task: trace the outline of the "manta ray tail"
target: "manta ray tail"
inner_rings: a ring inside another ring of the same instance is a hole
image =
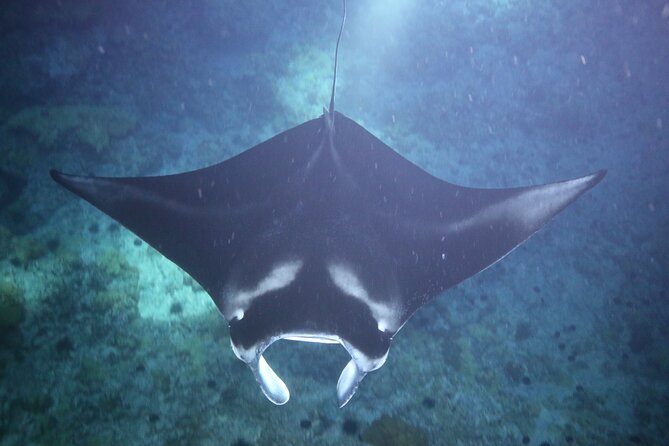
[[[334,62],[333,79],[331,96],[328,114],[332,123],[334,116],[335,89],[336,87],[337,66],[338,58],[338,51],[341,38],[346,18],[346,0],[343,0],[343,11],[342,20],[336,44],[335,51]]]

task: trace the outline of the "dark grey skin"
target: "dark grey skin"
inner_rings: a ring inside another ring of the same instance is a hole
[[[278,339],[342,344],[352,358],[339,376],[337,392],[340,408],[350,400],[366,374],[384,365],[392,338],[418,308],[449,288],[497,262],[604,177],[605,171],[571,180],[539,186],[507,189],[476,189],[457,186],[438,179],[411,163],[348,117],[334,111],[338,50],[346,15],[346,1],[335,52],[335,64],[330,106],[321,116],[282,133],[220,164],[187,173],[155,177],[119,178],[81,177],[51,171],[52,178],[128,228],[196,279],[209,294],[229,324],[232,348],[237,357],[248,364],[266,397],[275,404],[286,404],[290,391],[263,358],[263,351]]]
[[[451,287],[497,262],[604,177],[605,171],[566,181],[539,186],[505,189],[470,189],[442,181],[411,163],[353,121],[340,113],[325,112],[320,118],[308,121],[217,165],[183,174],[153,177],[111,178],[73,176],[51,171],[54,180],[118,221],[183,269],[204,287],[228,322],[233,350],[253,371],[265,395],[276,404],[284,404],[289,398],[288,390],[261,355],[270,344],[280,338],[341,343],[353,357],[338,381],[339,405],[347,404],[365,374],[384,364],[392,338],[417,309]]]

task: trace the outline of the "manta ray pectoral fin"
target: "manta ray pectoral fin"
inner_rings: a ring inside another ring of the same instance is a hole
[[[366,376],[367,372],[364,372],[359,369],[354,359],[351,359],[342,371],[337,383],[337,394],[340,408],[341,408],[348,403],[355,393],[362,379]]]
[[[249,364],[260,387],[265,396],[273,403],[277,405],[283,405],[287,403],[290,397],[290,392],[285,384],[269,365],[262,355],[260,355],[257,362]]]

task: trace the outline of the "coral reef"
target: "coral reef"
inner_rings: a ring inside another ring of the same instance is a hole
[[[99,272],[96,285],[99,289],[93,298],[93,304],[95,309],[113,320],[120,318],[127,321],[138,318],[139,314],[137,305],[139,299],[137,286],[139,274],[137,269],[129,264],[125,258],[118,250],[111,249],[102,252],[97,257],[97,268]]]
[[[477,187],[503,187],[554,180],[606,166],[611,174],[602,187],[504,261],[439,298],[414,316],[393,343],[388,364],[370,376],[346,409],[338,410],[333,387],[346,352],[326,353],[328,347],[277,344],[270,362],[295,395],[284,409],[267,403],[244,365],[230,351],[227,325],[197,282],[122,228],[54,186],[46,173],[51,166],[71,173],[126,176],[173,173],[218,162],[321,113],[330,98],[334,45],[341,15],[341,2],[275,2],[220,0],[176,2],[6,0],[0,10],[0,154],[0,444],[54,445],[143,444],[328,445],[457,443],[506,445],[665,444],[669,434],[666,418],[669,394],[669,254],[667,188],[669,114],[667,110],[669,45],[657,45],[666,35],[669,13],[663,2],[531,2],[516,0],[471,0],[351,3],[340,49],[337,107],[393,148],[440,179]]]
[[[287,116],[292,121],[301,121],[312,119],[320,114],[323,108],[329,102],[330,86],[332,72],[330,66],[330,54],[314,47],[306,46],[294,48],[294,55],[288,66],[288,73],[276,80],[276,99],[283,107]],[[339,80],[340,88],[343,82]]]
[[[38,106],[26,108],[9,118],[5,125],[8,130],[28,132],[42,147],[49,148],[56,144],[60,138],[72,132],[80,143],[92,147],[99,153],[108,147],[112,139],[124,137],[130,133],[138,121],[134,115],[121,109],[112,107],[84,106],[56,106],[42,107]]]
[[[117,277],[122,275],[127,272],[130,273],[137,273],[137,269],[131,266],[127,261],[121,252],[115,249],[109,249],[101,252],[97,257],[97,262],[101,269],[107,274],[113,277]]]
[[[27,180],[18,174],[0,169],[0,209],[3,209],[18,199],[18,198],[27,184]]]
[[[103,290],[96,294],[93,299],[93,308],[100,313],[112,318],[125,316],[133,318],[139,317],[137,306],[138,297],[135,289],[129,289],[130,292],[113,290]],[[127,287],[132,288],[132,286]]]
[[[25,312],[23,292],[15,283],[7,280],[0,282],[0,332],[18,327],[23,320]]]
[[[47,247],[42,241],[36,238],[28,236],[16,237],[10,239],[10,242],[13,249],[13,255],[10,260],[14,266],[26,268],[34,261],[44,256],[48,252]]]
[[[0,260],[4,259],[10,253],[10,249],[12,245],[13,235],[9,229],[2,225],[0,225]]]
[[[392,444],[398,446],[425,446],[429,445],[427,436],[425,432],[407,423],[398,417],[394,416],[383,415],[382,417],[374,421],[362,434],[362,440],[375,446],[383,446]]]

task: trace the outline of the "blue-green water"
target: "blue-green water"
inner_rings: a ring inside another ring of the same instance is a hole
[[[335,385],[348,356],[342,347],[280,342],[267,351],[272,364],[291,389],[291,402],[278,408],[265,399],[248,370],[232,353],[226,324],[205,292],[192,279],[128,231],[49,180],[48,168],[86,174],[127,176],[175,173],[216,163],[319,114],[329,101],[334,45],[340,21],[340,1],[58,1],[5,1],[0,13],[0,445],[248,445],[409,445],[664,445],[669,439],[669,156],[669,5],[662,1],[527,2],[523,0],[351,1],[340,53],[336,107],[433,175],[455,183],[478,187],[506,187],[544,183],[609,169],[605,180],[500,263],[451,290],[419,311],[396,336],[386,366],[368,375],[349,405],[338,410]]]

